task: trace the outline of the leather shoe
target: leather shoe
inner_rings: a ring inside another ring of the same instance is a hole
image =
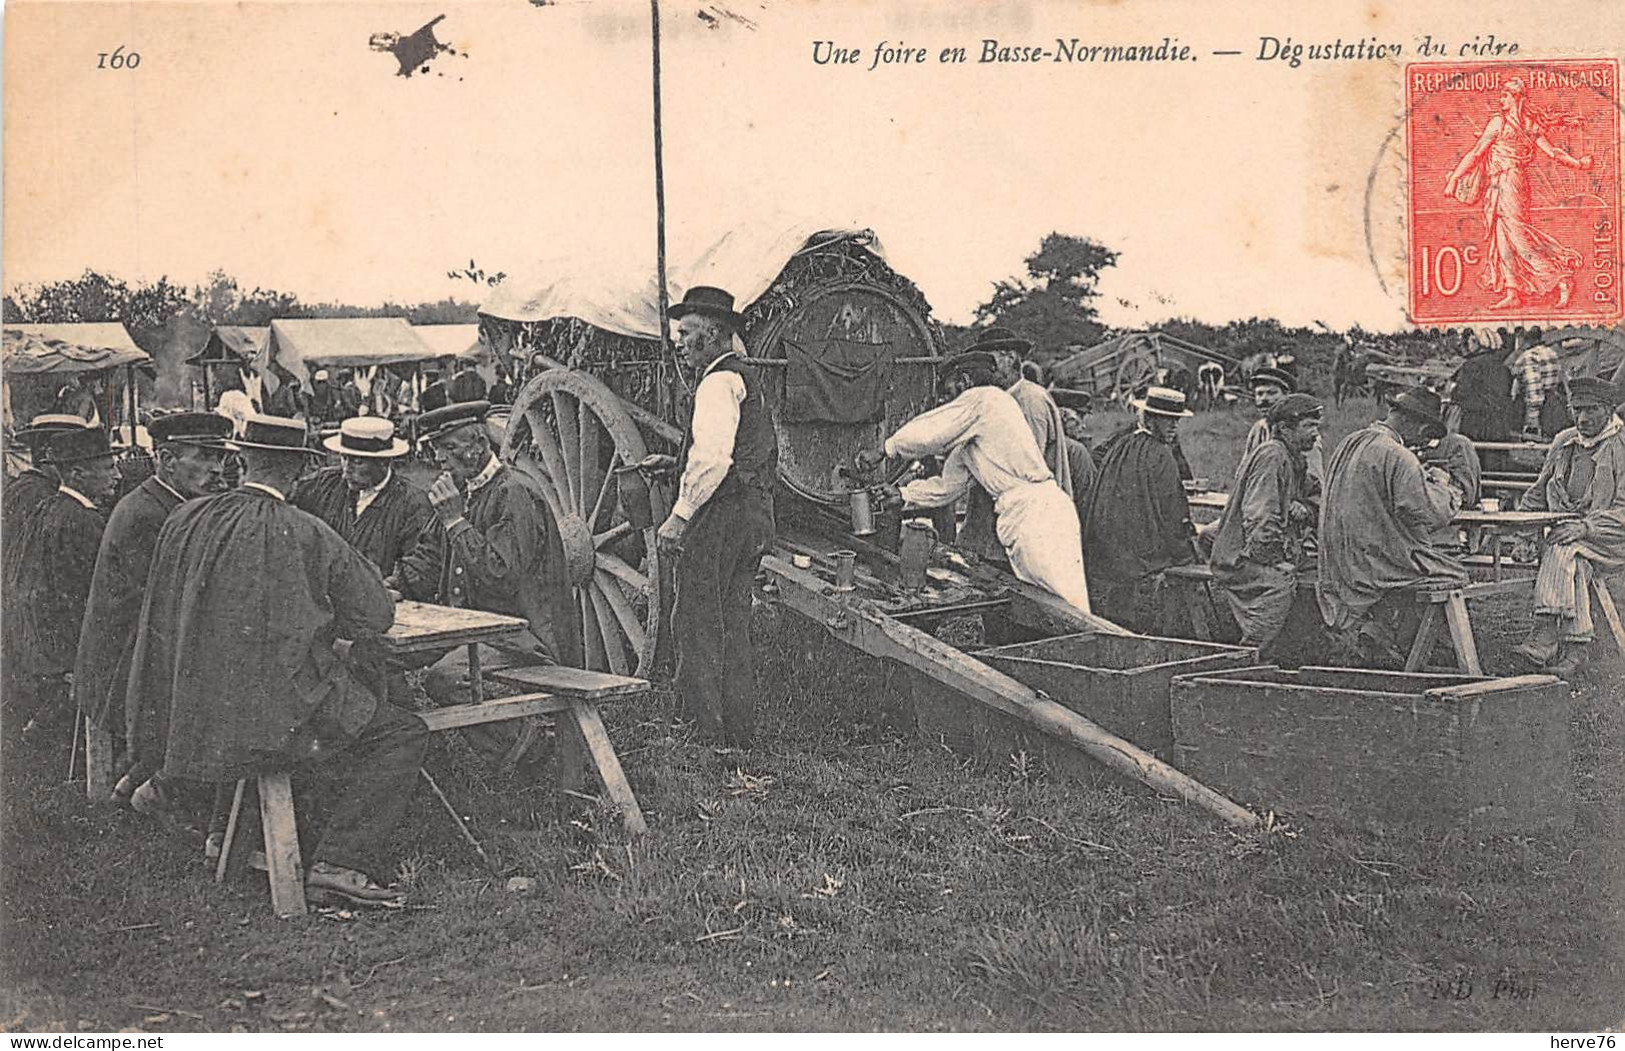
[[[305,887],[307,898],[317,904],[334,904],[339,903],[371,907],[400,908],[405,906],[404,893],[379,884],[362,872],[317,861],[310,868],[306,876]]]

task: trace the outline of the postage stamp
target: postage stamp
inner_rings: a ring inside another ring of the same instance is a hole
[[[1408,210],[1409,317],[1419,325],[1535,320],[1580,325],[1613,322],[1622,317],[1621,261],[1620,98],[1618,61],[1610,60],[1418,63],[1405,67]]]

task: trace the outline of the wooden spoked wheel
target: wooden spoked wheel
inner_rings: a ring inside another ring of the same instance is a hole
[[[1154,350],[1144,343],[1124,348],[1115,379],[1113,395],[1125,405],[1140,387],[1151,384],[1157,374],[1157,364]]]
[[[649,452],[640,432],[611,390],[589,373],[555,368],[532,378],[516,397],[503,442],[502,458],[538,483],[563,543],[587,668],[647,678],[653,666],[660,625],[659,576],[656,529],[669,510],[651,493],[652,523],[640,528],[629,521],[622,505],[615,467],[639,463]]]

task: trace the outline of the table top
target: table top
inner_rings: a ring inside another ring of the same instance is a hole
[[[400,653],[443,648],[504,638],[526,630],[529,623],[520,617],[404,600],[396,603],[394,624],[380,640],[388,652]]]
[[[1578,518],[1577,514],[1564,512],[1504,510],[1491,512],[1465,508],[1454,517],[1453,524],[1462,525],[1499,525],[1532,528],[1549,526]]]
[[[1544,453],[1550,448],[1550,442],[1502,441],[1481,441],[1475,440],[1471,442],[1476,451],[1503,451],[1514,452],[1519,451]]]
[[[1194,508],[1202,508],[1222,510],[1228,505],[1230,494],[1222,491],[1202,490],[1187,493],[1187,503]]]

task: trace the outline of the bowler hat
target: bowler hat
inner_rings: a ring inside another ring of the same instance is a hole
[[[1186,397],[1183,392],[1169,388],[1153,386],[1147,389],[1145,395],[1141,398],[1131,400],[1131,405],[1135,408],[1147,413],[1181,418],[1190,417],[1194,415],[1186,406]]]
[[[963,350],[962,354],[979,352],[986,353],[1014,353],[1023,357],[1031,351],[1033,344],[1029,341],[1021,338],[1007,328],[995,326],[975,335],[972,343]]]
[[[1285,393],[1293,393],[1296,389],[1296,383],[1293,377],[1285,371],[1276,367],[1264,366],[1254,371],[1248,380],[1250,388],[1265,384],[1270,384],[1280,387]]]
[[[98,428],[87,427],[73,430],[64,430],[51,437],[45,461],[57,465],[63,465],[114,457],[115,451],[111,448],[107,434]]]
[[[1059,408],[1072,409],[1082,412],[1086,412],[1090,410],[1092,403],[1092,398],[1089,392],[1077,389],[1058,387],[1050,387],[1049,393]]]
[[[491,407],[489,401],[458,402],[424,413],[417,417],[417,435],[420,440],[431,440],[466,426],[483,422]]]
[[[405,440],[396,437],[393,423],[384,417],[362,416],[343,420],[336,434],[323,440],[324,448],[342,455],[367,458],[393,458],[406,454],[410,447]]]
[[[1622,400],[1620,389],[1608,381],[1595,377],[1579,377],[1568,380],[1568,400],[1571,405],[1593,404],[1612,408],[1618,406]]]
[[[743,317],[734,310],[734,296],[725,290],[709,286],[695,286],[688,289],[682,301],[669,307],[669,315],[674,321],[696,313],[722,321],[736,330],[743,330]]]
[[[1438,392],[1422,387],[1405,388],[1390,399],[1390,406],[1432,426],[1441,434],[1447,430],[1442,411],[1442,400]]]
[[[212,447],[219,446],[233,432],[233,423],[229,418],[210,412],[182,411],[155,416],[148,422],[148,432],[155,444],[180,443]]]
[[[233,451],[247,449],[317,456],[318,452],[307,445],[307,429],[304,421],[293,418],[259,415],[252,415],[247,418],[242,436],[223,443],[225,447]]]

